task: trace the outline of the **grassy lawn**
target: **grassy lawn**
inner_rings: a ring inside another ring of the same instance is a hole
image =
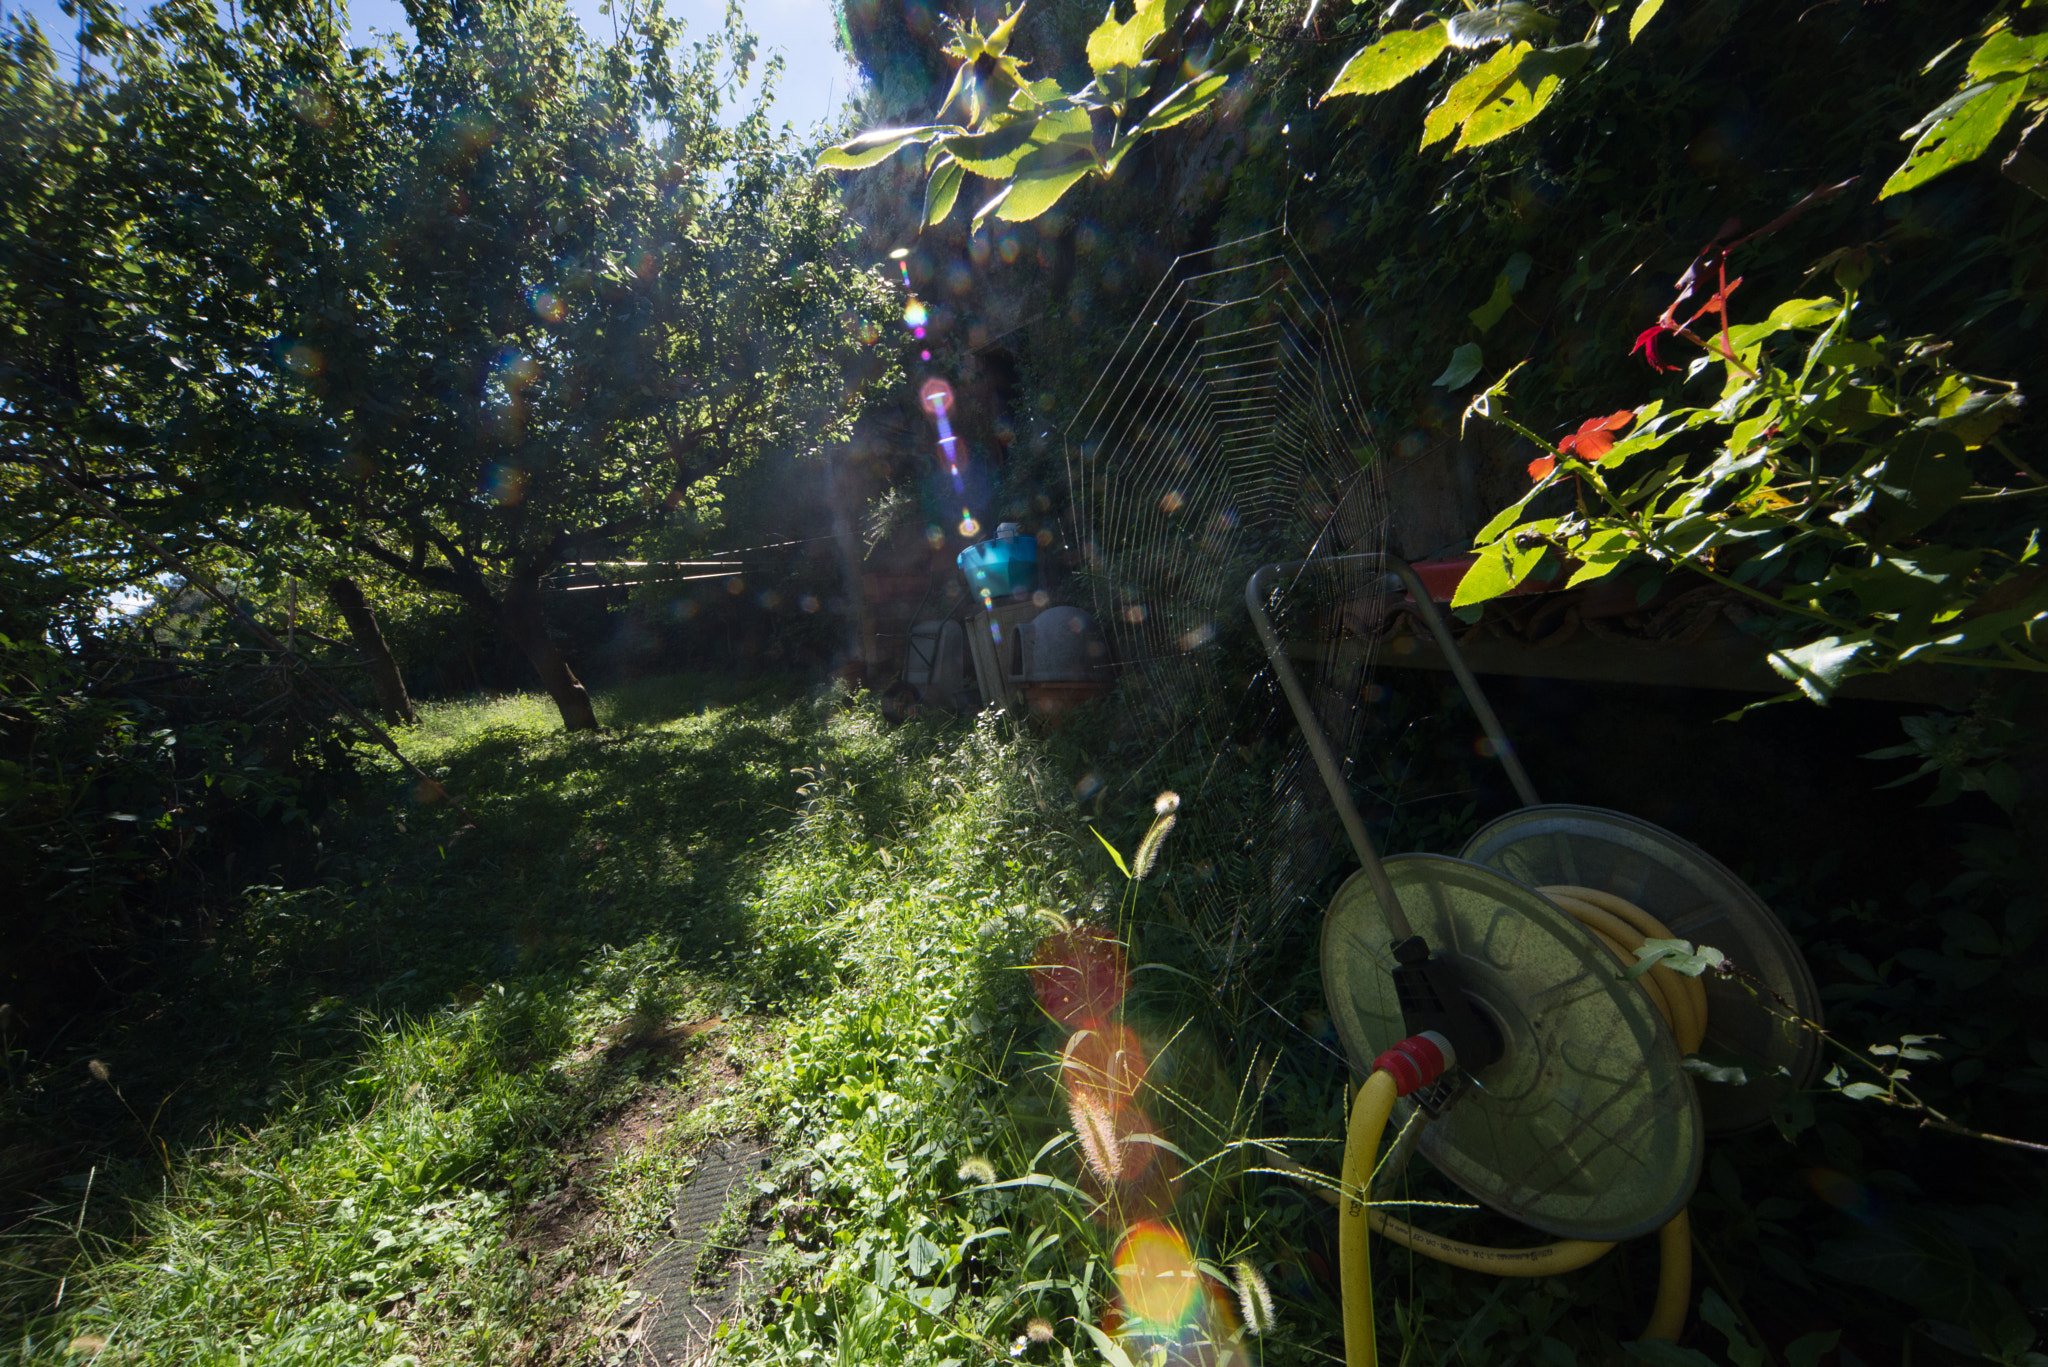
[[[1322,1001],[1315,907],[1271,931],[1228,992],[1216,988],[1217,944],[1181,915],[1213,854],[1183,825],[1143,884],[1120,875],[1091,826],[1129,858],[1154,817],[1153,790],[1113,779],[1144,764],[1088,722],[1042,737],[996,717],[887,726],[867,701],[669,678],[605,695],[601,735],[566,736],[546,702],[529,696],[433,707],[403,744],[477,816],[473,829],[376,758],[367,785],[303,836],[319,851],[313,879],[238,893],[216,926],[151,966],[152,988],[13,1068],[0,1117],[0,1187],[15,1204],[0,1239],[0,1363],[436,1364],[641,1362],[634,1269],[669,1236],[670,1203],[714,1136],[772,1140],[778,1158],[747,1193],[770,1250],[720,1360],[788,1364],[1305,1364],[1331,1361],[1340,1340],[1331,1207],[1273,1170],[1276,1158],[1336,1170],[1347,1074]],[[1657,1274],[1653,1241],[1639,1240],[1569,1277],[1493,1281],[1381,1245],[1374,1255],[1380,1344],[1387,1361],[1441,1364],[1649,1360],[1698,1367],[1761,1342],[1807,1344],[1785,1367],[1814,1367],[1832,1334],[1940,1295],[1965,1325],[2019,1342],[2026,1318],[2003,1284],[2040,1243],[2027,1196],[1993,1206],[1971,1191],[1914,1197],[1920,1132],[1877,1107],[1822,1093],[1803,1126],[1718,1141],[1692,1208],[1699,1274],[1687,1347],[1632,1350]],[[1397,679],[1379,754],[1390,849],[1455,849],[1474,823],[1480,767],[1436,684]],[[1904,978],[1890,1005],[1844,975],[1918,931],[1832,889],[1825,871],[1759,883],[1808,945],[1851,1029],[1880,1040],[1956,1009]],[[1132,970],[1115,1021],[1069,1031],[1034,966],[1074,949],[1074,922],[1114,932]],[[1416,1163],[1405,1188],[1435,1231],[1484,1244],[1535,1241]],[[1105,1041],[1139,1059],[1126,1111],[1088,1114],[1084,1083],[1118,1074]],[[1126,1277],[1168,1249],[1192,1297],[1161,1312]],[[1849,1174],[1892,1194],[1912,1218],[1871,1222],[1834,1196]],[[2021,1192],[2036,1190],[2022,1159],[1976,1146],[1954,1155]],[[1702,748],[1699,791],[1744,781],[1743,750],[1717,768]],[[1974,977],[1965,986],[2002,1020],[2011,1012]]]
[[[972,1042],[1023,1007],[1020,955],[1035,933],[1029,908],[1072,861],[1072,839],[1049,834],[1016,743],[985,728],[885,730],[873,712],[775,694],[713,704],[691,680],[668,680],[604,698],[605,734],[567,737],[546,702],[528,696],[432,708],[403,744],[479,818],[466,832],[446,807],[422,806],[392,768],[319,829],[320,878],[295,891],[256,888],[210,943],[162,971],[159,991],[95,1026],[90,1051],[44,1067],[11,1095],[3,1153],[12,1170],[70,1157],[95,1133],[105,1149],[6,1234],[0,1361],[315,1363],[601,1361],[628,1290],[622,1270],[663,1234],[668,1202],[706,1135],[790,1128],[819,1107],[850,1121],[831,1152],[850,1199],[888,1200],[904,1169],[891,1144],[905,1126],[943,1128],[958,1149],[974,1128],[951,1101],[974,1090]],[[915,1161],[948,1177],[966,1155],[930,1151]]]

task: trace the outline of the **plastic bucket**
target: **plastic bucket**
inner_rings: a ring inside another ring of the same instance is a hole
[[[971,546],[959,554],[958,563],[973,590],[996,598],[1033,591],[1037,586],[1037,542],[1033,537],[1016,536],[997,538]]]

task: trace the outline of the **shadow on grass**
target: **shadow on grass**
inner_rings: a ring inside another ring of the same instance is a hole
[[[419,804],[411,786],[389,775],[342,811],[330,810],[305,837],[319,846],[317,878],[301,888],[250,888],[241,910],[212,941],[164,954],[151,987],[105,1019],[80,1021],[0,1099],[0,1229],[29,1213],[79,1205],[84,1173],[143,1197],[226,1133],[354,1116],[379,1089],[361,1075],[382,1044],[468,1011],[484,1052],[452,1071],[513,1074],[559,1058],[604,1010],[747,1011],[789,996],[751,922],[764,856],[794,818],[796,775],[823,743],[816,709],[781,692],[714,707],[700,680],[656,680],[600,700],[612,730],[590,737],[536,729],[524,700],[506,708],[523,724],[492,724],[490,704],[462,704],[461,726],[438,730],[433,716],[403,743],[461,797],[479,824],[464,831],[449,808]],[[495,1146],[542,1143],[586,1123],[639,1060],[607,1056],[590,1067],[558,1070],[508,1104]]]

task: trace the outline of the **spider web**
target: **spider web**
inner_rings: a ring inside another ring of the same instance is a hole
[[[1339,859],[1350,857],[1306,746],[1251,627],[1244,596],[1247,579],[1261,565],[1385,551],[1388,520],[1382,463],[1352,378],[1336,317],[1306,260],[1281,229],[1177,259],[1128,332],[1066,430],[1064,448],[1081,564],[1076,586],[1101,627],[1113,662],[1119,751],[1134,758],[1110,793],[1119,808],[1170,787],[1182,796],[1170,865],[1156,875],[1161,915],[1193,932],[1220,992],[1247,967]],[[1348,775],[1384,597],[1381,572],[1354,564],[1282,572],[1266,606]]]

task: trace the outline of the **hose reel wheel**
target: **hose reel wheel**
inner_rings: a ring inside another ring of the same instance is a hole
[[[1469,841],[1462,855],[1529,887],[1572,885],[1611,893],[1639,906],[1683,939],[1719,949],[1778,1001],[1768,1001],[1749,982],[1716,973],[1704,977],[1709,1020],[1701,1055],[1739,1060],[1746,1080],[1739,1084],[1696,1078],[1707,1134],[1735,1134],[1765,1124],[1776,1102],[1815,1083],[1821,1064],[1821,1039],[1790,1018],[1820,1021],[1818,988],[1802,955],[1777,917],[1736,875],[1700,848],[1653,824],[1618,812],[1574,805],[1548,804],[1520,809],[1485,826]]]
[[[1444,1174],[1485,1205],[1564,1239],[1618,1241],[1651,1232],[1682,1209],[1699,1179],[1705,1135],[1698,1099],[1669,1028],[1638,984],[1623,979],[1610,952],[1564,911],[1527,885],[1477,863],[1435,855],[1405,855],[1384,861],[1385,871],[1414,932],[1455,962],[1469,994],[1504,1039],[1502,1058],[1476,1074],[1450,1110],[1423,1129],[1419,1150]],[[1370,883],[1361,871],[1337,890],[1324,919],[1322,957],[1326,1000],[1354,1070],[1368,1075],[1375,1057],[1406,1035],[1394,986],[1391,931]]]

